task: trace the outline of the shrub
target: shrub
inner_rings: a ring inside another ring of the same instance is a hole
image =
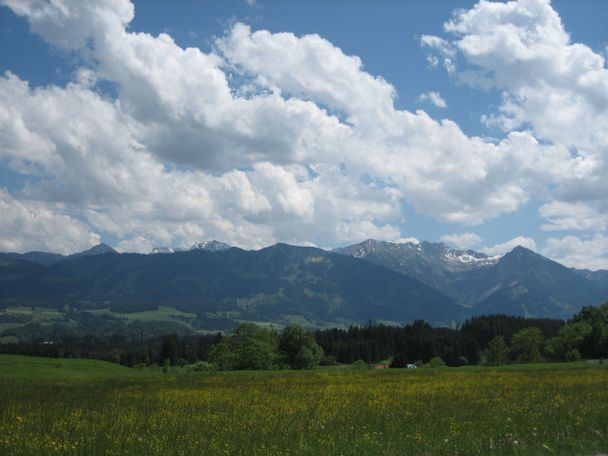
[[[572,349],[565,354],[565,357],[567,361],[577,361],[581,359],[581,355],[578,349]]]
[[[203,372],[212,371],[216,369],[216,367],[212,364],[208,362],[204,361],[199,361],[193,364],[187,365],[184,367],[186,371],[193,372]]]
[[[353,368],[358,369],[364,369],[368,368],[368,363],[361,359],[359,359],[352,363]]]
[[[332,355],[327,355],[323,357],[322,356],[320,363],[321,366],[334,366],[338,364],[335,357]]]
[[[445,366],[445,362],[439,357],[434,357],[429,361],[428,366],[432,368],[443,367]]]

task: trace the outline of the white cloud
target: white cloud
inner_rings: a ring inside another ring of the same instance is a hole
[[[339,48],[317,35],[308,35],[297,37],[291,33],[271,33],[265,30],[252,32],[249,26],[237,22],[226,37],[217,42],[218,47],[229,62],[239,69],[255,76],[257,84],[264,88],[277,92],[306,99],[345,113],[348,121],[361,129],[385,123],[392,123],[393,103],[395,92],[394,87],[381,78],[373,76],[362,70],[362,62],[358,57],[345,55]]]
[[[56,252],[66,254],[72,253],[92,247],[100,242],[100,236],[92,231],[85,223],[79,221],[64,213],[61,207],[52,208],[48,205],[36,202],[20,201],[14,199],[6,189],[0,188],[0,211],[2,215],[0,219],[0,251],[23,252],[34,250]]]
[[[352,223],[353,213],[360,219],[398,218],[397,201],[390,191],[369,188],[328,168],[317,167],[316,177],[311,179],[304,167],[284,167],[263,162],[246,171],[230,171],[216,176],[197,170],[184,171],[170,170],[144,148],[133,136],[141,126],[120,111],[119,106],[80,86],[32,90],[12,74],[0,79],[0,99],[7,114],[3,123],[2,152],[15,169],[26,175],[45,178],[41,184],[28,186],[23,190],[28,197],[49,201],[67,202],[87,208],[85,214],[90,223],[104,231],[122,237],[147,237],[156,243],[191,243],[204,237],[226,237],[229,230],[232,244],[247,246],[261,246],[289,236],[296,241],[309,238],[316,242],[322,242],[322,235],[307,234],[322,217],[326,224],[320,232],[334,243],[338,225],[344,229]],[[325,189],[339,182],[341,187]],[[359,236],[366,236],[370,230],[366,230]],[[347,232],[356,233],[352,226]]]
[[[149,239],[139,236],[132,238],[123,240],[119,242],[115,249],[120,252],[127,252],[147,254],[150,253],[155,246],[151,243]]]
[[[466,233],[446,235],[439,237],[441,241],[451,246],[455,247],[459,249],[466,249],[474,247],[480,245],[483,239],[478,235],[474,233],[470,232],[466,232]]]
[[[447,104],[439,92],[430,91],[420,95],[417,99],[420,102],[429,102],[437,107],[442,109],[447,108]]]
[[[481,252],[485,253],[492,256],[497,255],[502,255],[512,250],[518,246],[524,247],[533,251],[537,251],[536,242],[531,238],[519,236],[503,243],[498,244],[488,247],[481,248]]]
[[[582,269],[589,269],[593,270],[602,269],[608,269],[608,237],[598,233],[591,237],[583,239],[573,236],[568,236],[561,238],[549,238],[543,250],[543,254],[567,266]]]
[[[580,202],[570,203],[557,201],[546,204],[540,207],[539,212],[542,217],[546,219],[549,223],[541,225],[541,228],[546,231],[569,230],[605,231],[608,227],[608,213],[603,208],[593,204]]]
[[[502,101],[497,112],[481,117],[488,125],[497,126],[508,132],[519,129],[554,147],[554,155],[545,157],[537,175],[544,182],[530,192],[546,202],[538,212],[549,222],[542,225],[542,230],[584,230],[597,232],[596,240],[607,227],[608,191],[608,73],[604,56],[581,43],[573,42],[549,0],[517,0],[506,2],[479,1],[472,9],[458,11],[443,27],[452,38],[428,37],[420,41],[423,47],[433,52],[430,58],[439,63],[441,58],[459,59],[459,68],[449,70],[456,79],[485,87],[493,86],[502,92]],[[589,261],[597,265],[603,262],[587,254]],[[565,237],[570,244],[579,238]],[[582,265],[582,257],[577,260],[567,260]]]
[[[492,84],[503,92],[503,100],[497,113],[484,116],[485,122],[502,127],[506,131],[525,128],[544,141],[567,148],[573,157],[564,163],[554,193],[559,198],[571,202],[596,200],[600,194],[605,202],[608,197],[608,182],[605,178],[608,165],[608,71],[604,57],[583,44],[572,42],[559,17],[548,0],[519,0],[504,3],[485,1],[477,3],[472,9],[459,11],[443,28],[455,38],[434,45],[441,56],[444,48],[455,49],[465,60],[479,77]]]
[[[431,35],[422,35],[420,41],[422,47],[427,49],[430,51],[427,55],[427,62],[433,67],[437,67],[441,64],[446,69],[449,74],[453,74],[456,70],[456,65],[455,61],[456,55],[456,50],[452,43],[439,37]]]
[[[39,34],[49,43],[67,50],[78,50],[87,46],[90,39],[95,38],[97,42],[108,37],[112,33],[121,33],[134,16],[134,5],[128,0],[63,0],[57,1],[35,0],[3,0],[3,4],[12,9],[14,13],[27,18],[33,31]]]
[[[390,242],[397,243],[405,243],[420,244],[420,240],[414,237],[404,237],[396,239],[395,239]]]
[[[414,113],[396,110],[393,105],[394,89],[389,84],[362,71],[360,59],[344,55],[342,51],[316,35],[298,38],[289,33],[273,34],[266,31],[252,32],[249,27],[237,23],[229,36],[218,43],[218,47],[235,68],[256,80],[263,88],[278,93],[300,96],[342,113],[352,127],[342,138],[340,150],[335,152],[331,147],[324,151],[324,159],[340,159],[350,174],[370,173],[381,182],[396,187],[417,210],[440,219],[469,224],[480,224],[484,219],[512,211],[529,198],[529,192],[541,182],[552,178],[537,179],[537,171],[542,166],[544,174],[556,169],[555,161],[569,156],[566,150],[552,149],[548,154],[530,134],[518,133],[495,145],[480,139],[467,137],[456,124],[448,120],[437,122],[421,110]],[[522,169],[520,175],[508,171]]]

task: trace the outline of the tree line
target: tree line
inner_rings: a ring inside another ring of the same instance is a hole
[[[425,364],[454,366],[471,365],[496,365],[512,363],[608,358],[608,303],[597,307],[585,307],[569,321],[496,315],[482,316],[471,318],[458,328],[434,327],[421,320],[402,326],[393,326],[381,324],[354,325],[345,329],[335,328],[311,332],[297,325],[290,325],[280,331],[250,323],[242,324],[231,334],[180,335],[176,333],[144,339],[143,332],[138,339],[132,335],[115,334],[110,337],[90,336],[65,336],[50,340],[38,340],[0,345],[0,352],[42,356],[104,359],[129,366],[178,366],[193,365],[202,370],[217,368],[223,370],[287,368],[298,369],[338,363],[366,363],[391,362],[393,367],[403,367],[407,364]]]

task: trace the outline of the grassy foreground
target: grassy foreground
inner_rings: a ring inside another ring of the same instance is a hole
[[[0,355],[0,454],[22,455],[71,454],[211,455],[218,454],[267,455],[401,455],[538,454],[589,455],[608,450],[608,370],[602,366],[553,367],[518,369],[472,369],[359,371],[351,370],[323,370],[308,372],[255,372],[200,374],[165,374],[133,370],[106,363],[86,360],[57,360]]]

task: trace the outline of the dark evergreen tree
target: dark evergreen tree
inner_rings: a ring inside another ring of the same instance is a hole
[[[164,337],[160,351],[160,363],[164,362],[168,358],[171,365],[175,365],[180,357],[181,359],[181,347],[182,345],[179,336],[174,333],[168,335]]]
[[[392,360],[389,366],[391,368],[404,368],[408,365],[406,357],[402,353],[398,353]]]

